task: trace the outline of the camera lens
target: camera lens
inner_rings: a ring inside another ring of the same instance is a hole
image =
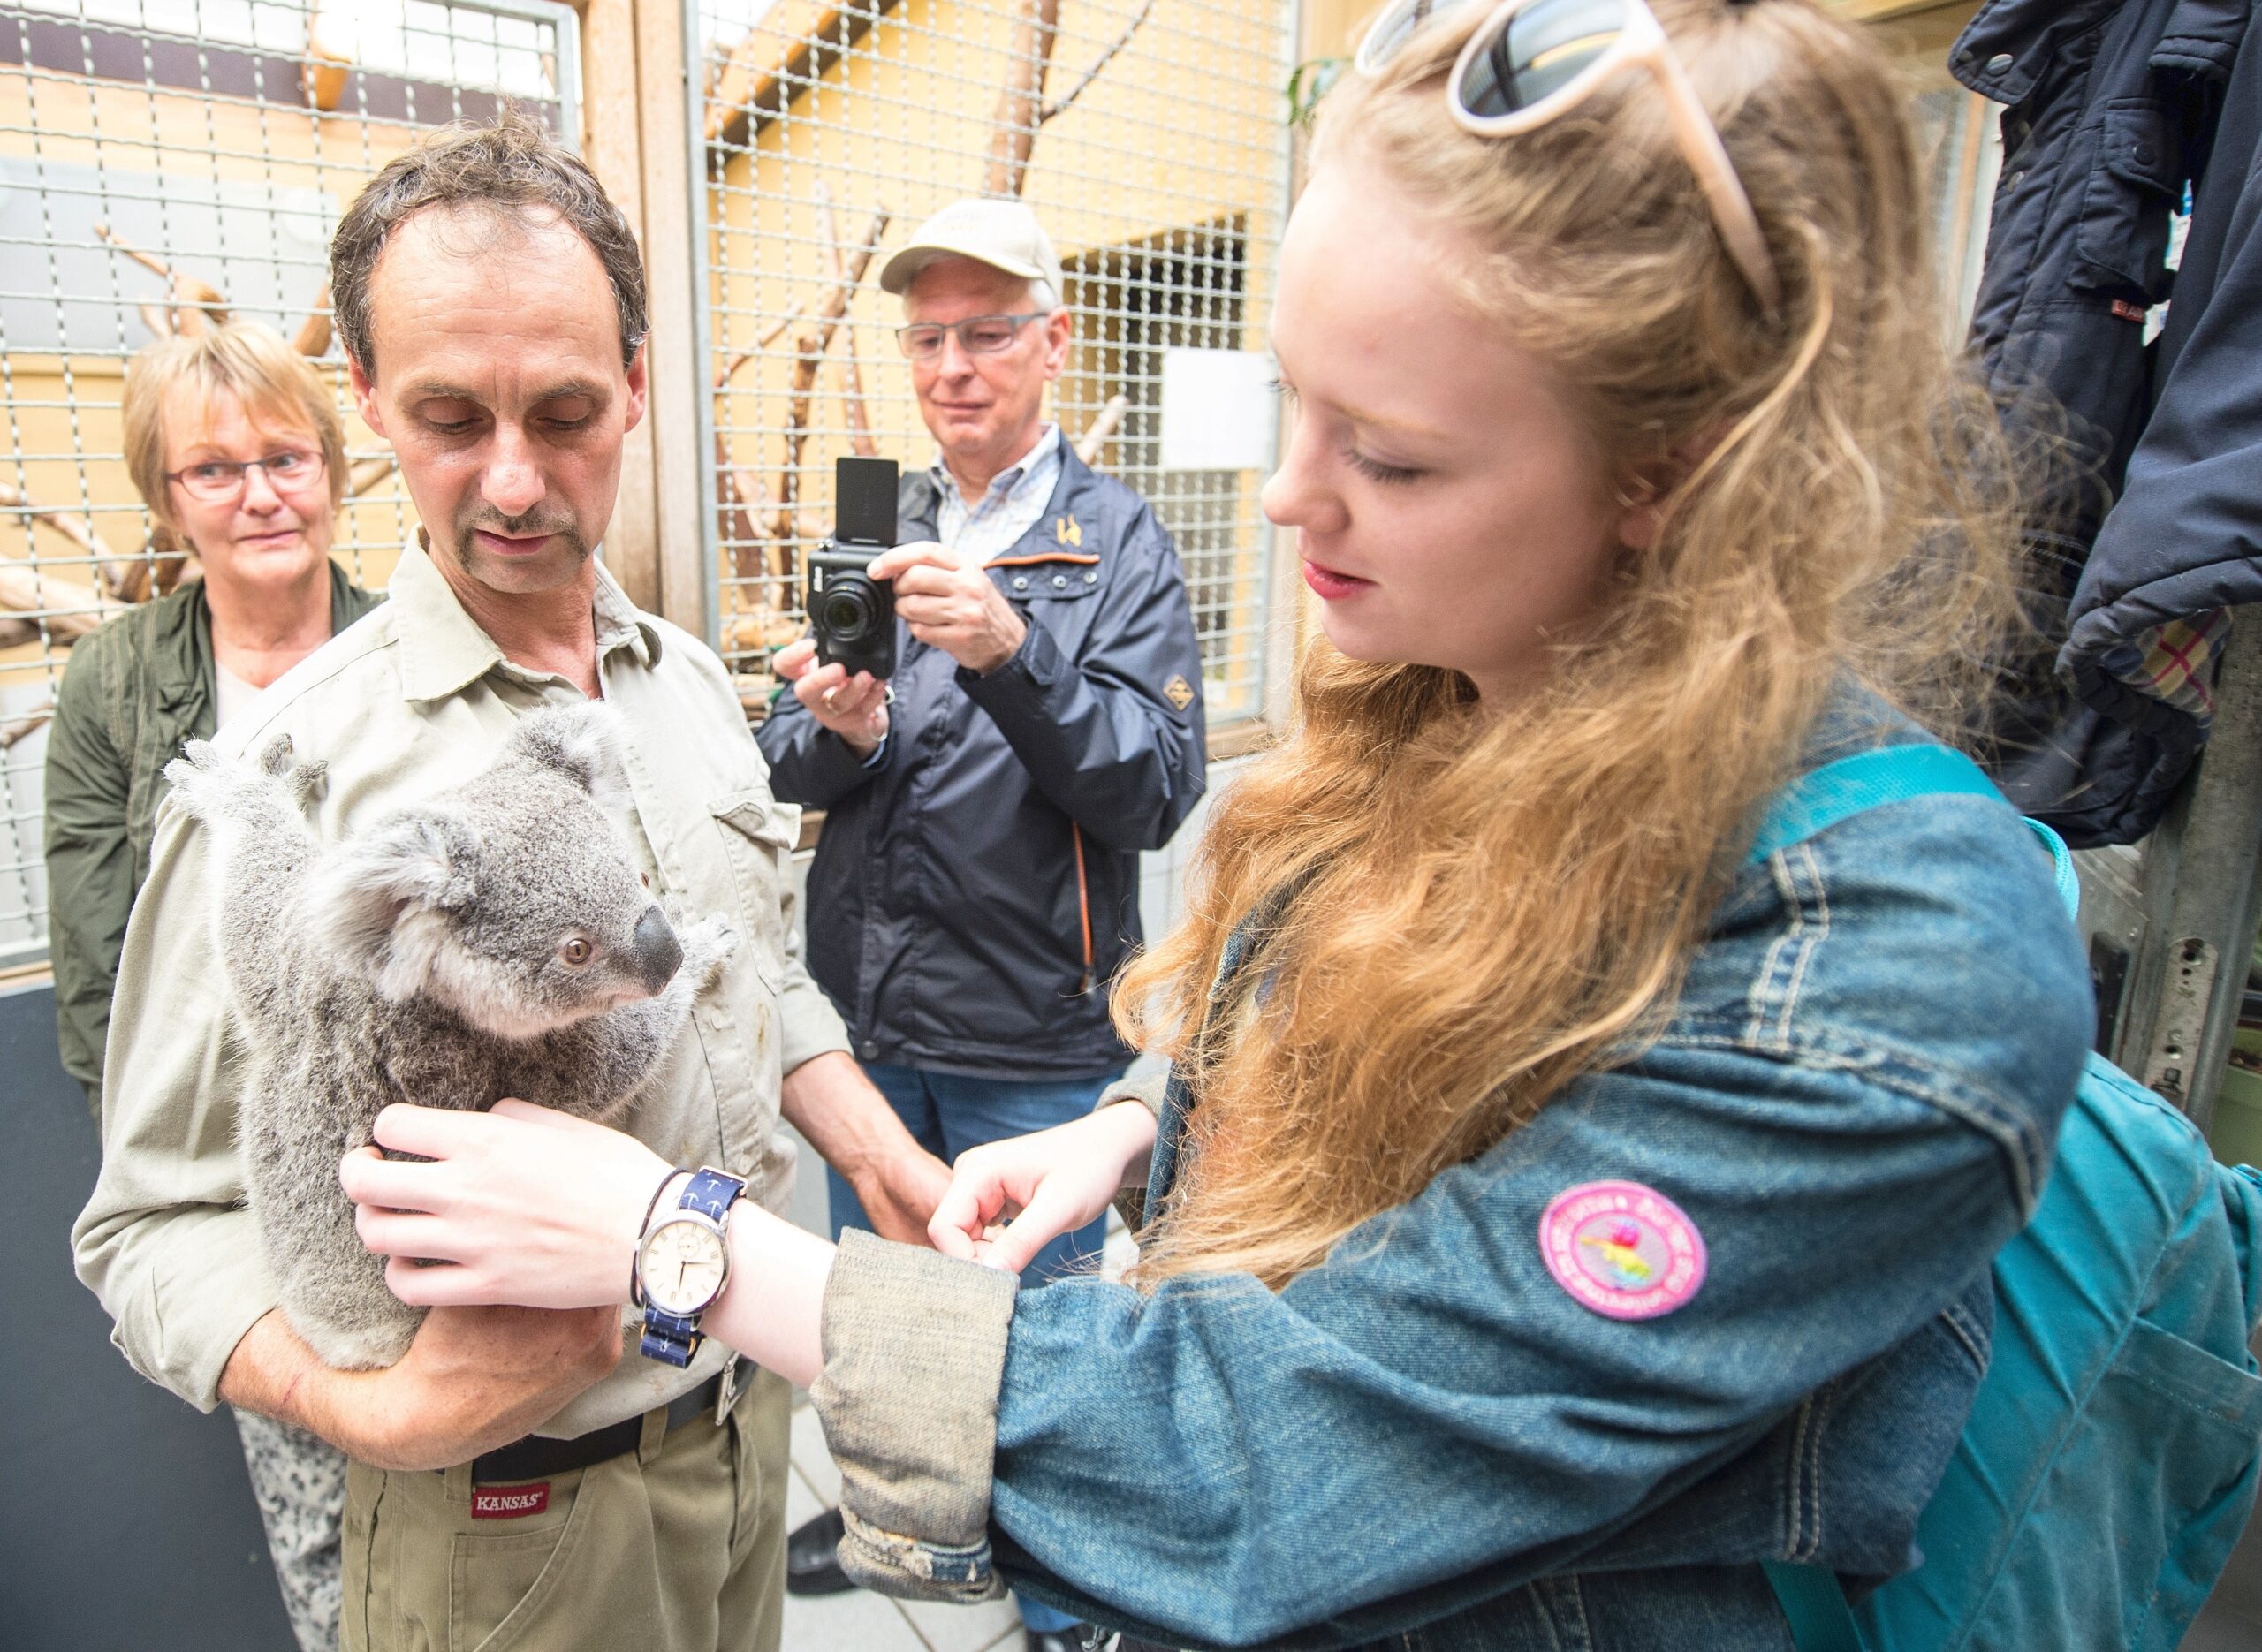
[[[828,588],[823,595],[819,624],[835,642],[852,642],[862,640],[871,629],[876,617],[875,606],[869,590],[859,585],[845,583]]]

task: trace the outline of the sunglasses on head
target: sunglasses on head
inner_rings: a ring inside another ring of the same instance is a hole
[[[1645,0],[1501,0],[1464,44],[1444,90],[1449,110],[1457,125],[1477,136],[1499,139],[1533,131],[1575,108],[1604,82],[1630,67],[1646,71],[1660,90],[1673,133],[1698,182],[1727,252],[1762,304],[1772,312],[1781,306],[1780,281],[1750,201],[1711,117]],[[1373,76],[1389,64],[1428,21],[1468,11],[1477,0],[1393,0],[1368,29],[1355,60],[1359,72]]]

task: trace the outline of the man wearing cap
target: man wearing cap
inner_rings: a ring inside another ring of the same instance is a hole
[[[1107,1013],[1107,982],[1140,939],[1137,853],[1164,845],[1203,791],[1206,760],[1197,640],[1173,543],[1141,496],[1083,464],[1043,411],[1045,386],[1064,370],[1072,340],[1059,261],[1034,214],[1018,201],[966,199],[937,212],[883,269],[880,284],[905,302],[900,339],[937,459],[900,485],[898,545],[871,566],[894,586],[899,664],[891,685],[816,663],[807,639],[781,652],[776,664],[789,684],[758,736],[778,798],[827,812],[808,889],[809,970],[846,1019],[855,1054],[918,1141],[947,1161],[975,1145],[1081,1117],[1129,1060]],[[789,1542],[788,1588],[807,1595],[849,1587],[832,1554],[841,1527],[836,1512],[803,1526]],[[1097,1259],[1104,1229],[1097,1223],[1051,1245],[1031,1263],[1030,1284]],[[1073,1620],[1026,1599],[1021,1609],[1032,1652],[1074,1646]],[[853,1188],[831,1181],[832,1229],[868,1225]]]

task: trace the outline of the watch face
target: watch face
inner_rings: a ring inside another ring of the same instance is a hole
[[[640,1277],[646,1300],[670,1315],[681,1316],[704,1309],[720,1291],[726,1273],[726,1254],[722,1237],[712,1228],[698,1221],[679,1218],[655,1227],[647,1237],[640,1255]]]

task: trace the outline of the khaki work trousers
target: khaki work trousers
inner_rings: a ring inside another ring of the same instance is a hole
[[[781,1631],[790,1388],[779,1376],[757,1370],[723,1427],[703,1415],[667,1432],[664,1407],[647,1413],[639,1450],[528,1486],[482,1487],[476,1511],[470,1468],[391,1473],[349,1465],[344,1527],[342,1647],[354,1652],[778,1652]]]

